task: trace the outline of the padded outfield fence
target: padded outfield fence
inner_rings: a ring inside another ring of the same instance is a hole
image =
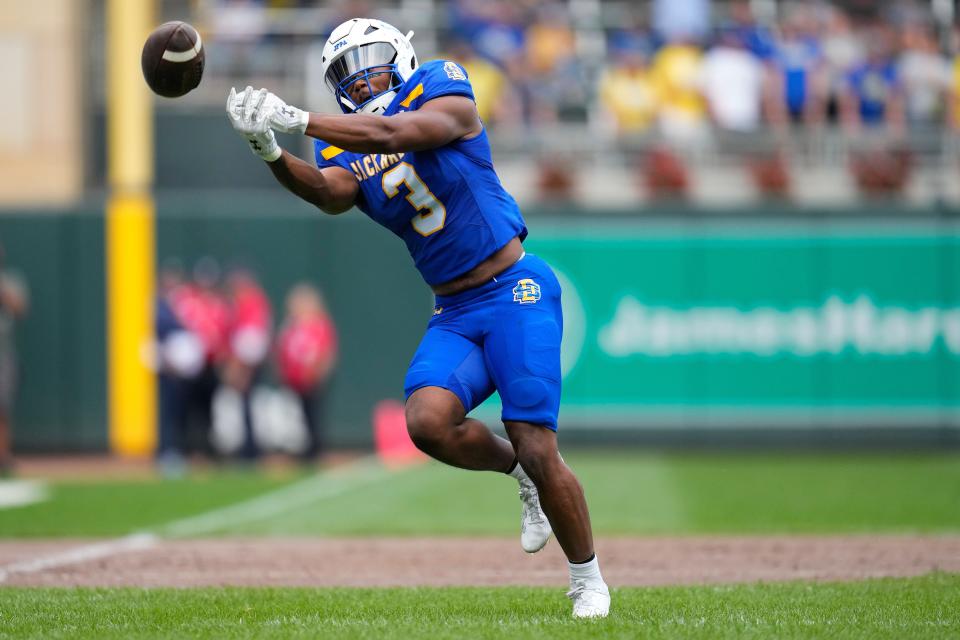
[[[570,439],[595,438],[602,431],[624,435],[688,436],[707,433],[714,443],[734,434],[761,439],[773,432],[806,434],[807,442],[828,443],[858,429],[872,439],[895,438],[898,442],[956,444],[960,437],[960,225],[951,212],[900,210],[841,212],[766,208],[762,211],[702,213],[678,208],[646,210],[634,217],[559,210],[526,212],[532,233],[526,247],[554,264],[565,287],[564,403],[560,423]],[[341,334],[341,360],[332,388],[331,441],[336,446],[367,446],[370,442],[370,414],[380,399],[401,397],[403,373],[431,312],[432,298],[410,265],[401,243],[359,214],[327,219],[283,194],[198,194],[158,196],[157,259],[176,257],[188,264],[204,254],[251,268],[260,276],[278,311],[287,289],[299,280],[312,280],[323,289]],[[23,381],[16,414],[18,449],[91,450],[106,447],[103,221],[101,202],[75,211],[6,211],[0,218],[0,235],[11,264],[23,273],[32,290],[33,312],[17,331]],[[495,420],[497,408],[490,402],[479,411]]]

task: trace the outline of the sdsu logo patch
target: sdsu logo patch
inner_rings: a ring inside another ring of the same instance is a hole
[[[465,73],[461,67],[454,62],[448,60],[444,65],[444,70],[449,78],[452,80],[459,80],[463,81],[467,80]]]
[[[517,286],[513,289],[514,301],[523,304],[528,304],[535,303],[541,299],[541,287],[532,279],[523,279],[518,281]]]

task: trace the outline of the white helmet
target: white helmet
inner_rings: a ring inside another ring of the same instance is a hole
[[[322,67],[325,84],[334,94],[338,104],[344,113],[382,114],[392,101],[400,87],[412,74],[418,65],[415,52],[410,42],[413,32],[404,35],[393,26],[382,21],[373,19],[356,18],[344,22],[334,29],[323,49],[322,56]],[[388,89],[379,93],[372,93],[368,99],[358,105],[346,91],[355,81],[363,79],[370,87],[370,78],[388,72],[391,76]]]

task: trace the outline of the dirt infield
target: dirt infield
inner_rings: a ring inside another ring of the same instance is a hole
[[[83,559],[83,551],[97,540],[0,542],[0,585],[39,586],[126,586],[147,587],[238,586],[359,586],[538,585],[563,586],[567,578],[563,555],[554,540],[538,555],[522,553],[517,540],[492,538],[225,539],[156,541],[144,549],[129,550],[111,540],[97,547],[109,551],[96,559]],[[612,586],[633,586],[799,580],[847,580],[891,576],[915,576],[935,571],[960,572],[960,537],[906,536],[784,537],[757,537],[605,538],[596,544],[606,578]],[[63,553],[80,551],[71,561],[56,561]]]

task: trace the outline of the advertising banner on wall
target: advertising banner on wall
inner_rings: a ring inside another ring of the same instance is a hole
[[[729,426],[940,425],[960,423],[960,236],[956,227],[938,223],[909,225],[870,221],[855,224],[770,220],[714,223],[592,225],[582,221],[531,235],[526,247],[553,265],[563,286],[565,322],[562,426]],[[480,409],[488,416],[500,410],[496,397]]]

